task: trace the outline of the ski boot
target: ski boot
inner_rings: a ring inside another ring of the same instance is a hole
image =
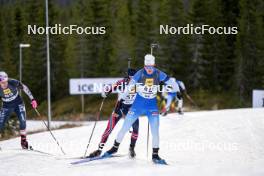
[[[103,150],[98,149],[98,150],[93,151],[95,152],[90,153],[90,155],[85,158],[93,158],[101,155],[102,151]]]
[[[158,152],[159,148],[153,148],[153,150],[152,159],[153,163],[158,164],[162,164],[167,165],[166,161],[163,159],[159,157]]]
[[[178,109],[178,114],[183,115],[184,114],[182,109]]]
[[[119,143],[115,141],[113,147],[102,155],[105,157],[107,157],[112,155],[117,152],[119,147],[120,143]]]
[[[28,142],[26,138],[26,135],[21,135],[21,145],[22,149],[29,149],[29,147]]]
[[[129,150],[129,156],[131,159],[135,158],[136,154],[134,148],[135,146],[130,145]]]
[[[162,111],[161,114],[162,116],[166,116],[168,113],[168,109],[167,111],[166,109]]]

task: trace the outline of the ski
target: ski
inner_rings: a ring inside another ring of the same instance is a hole
[[[48,155],[53,156],[55,156],[53,154],[42,151],[34,149],[32,146],[28,146],[30,147],[27,149],[21,149],[24,151],[30,151],[39,153]]]
[[[69,164],[75,165],[89,162],[97,160],[100,160],[110,158],[117,157],[121,157],[124,155],[114,155],[104,154],[101,156],[89,158],[85,158],[74,162],[72,162]]]
[[[56,160],[76,160],[79,159],[77,160],[85,159],[85,158],[78,156],[71,156],[73,157],[70,156],[68,157],[55,157]]]
[[[20,151],[33,152],[47,155],[52,156],[56,156],[56,155],[42,151],[34,149],[31,147],[27,149],[20,149],[16,148],[12,149],[3,149],[0,151],[18,151],[19,152]]]

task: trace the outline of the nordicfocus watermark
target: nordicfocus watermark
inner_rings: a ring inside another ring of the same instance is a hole
[[[81,35],[85,34],[88,35],[101,35],[106,34],[106,27],[86,26],[86,27],[75,25],[63,26],[60,24],[56,24],[52,26],[45,27],[34,25],[28,25],[27,27],[27,31],[28,35],[40,35],[47,34],[62,35],[60,34],[67,35],[72,35],[76,34]]]
[[[174,151],[190,151],[205,152],[212,151],[227,152],[238,151],[239,149],[239,144],[234,142],[235,143],[223,142],[218,142],[218,143],[207,141],[199,142],[190,140],[187,140],[183,141],[173,142],[163,141],[161,142],[161,146],[167,150]]]
[[[221,35],[234,35],[238,34],[238,27],[226,27],[220,26],[216,27],[208,25],[195,26],[192,24],[187,24],[187,25],[183,27],[183,26],[178,27],[167,25],[160,25],[160,34],[170,35],[168,34],[174,35],[178,35],[182,34],[189,35],[194,35],[192,34],[199,35],[207,34],[214,35],[214,34]]]
[[[150,93],[165,92],[170,92],[174,90],[174,88],[170,85],[145,85],[142,83],[137,83],[133,85],[120,84],[120,85],[109,84],[99,83],[93,83],[89,88],[89,90],[95,93],[98,92],[108,92],[111,90],[115,90],[114,92],[120,93],[129,92],[138,93],[138,92],[142,93],[142,92],[146,93]],[[80,85],[82,84],[78,85],[78,91],[81,92],[88,86],[86,85]]]

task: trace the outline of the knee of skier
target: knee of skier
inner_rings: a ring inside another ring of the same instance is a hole
[[[135,116],[132,115],[134,114],[128,114],[128,116],[126,117],[122,127],[117,136],[117,140],[116,138],[117,142],[119,142],[119,144],[122,140],[124,136],[129,130],[132,125],[135,121],[137,117]]]
[[[159,134],[159,116],[155,115],[153,115],[149,117],[149,119],[152,135],[153,137],[156,136],[160,135]]]
[[[133,129],[133,133],[138,133],[139,125],[139,120],[137,119],[134,123],[132,127]]]
[[[26,123],[20,123],[20,130],[25,130],[26,128]]]
[[[18,115],[20,126],[20,130],[25,130],[26,128],[26,119],[25,114],[26,113],[22,112]]]

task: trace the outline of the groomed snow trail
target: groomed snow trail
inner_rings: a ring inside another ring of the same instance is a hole
[[[151,152],[147,160],[146,152],[147,120],[145,116],[140,118],[140,129],[139,137],[136,148],[137,159],[131,160],[127,156],[131,133],[126,135],[118,153],[126,156],[96,161],[84,164],[73,166],[69,163],[77,160],[69,158],[83,155],[93,126],[93,122],[89,123],[85,126],[75,128],[58,130],[52,131],[63,147],[67,155],[63,156],[60,150],[48,132],[39,133],[27,136],[29,141],[35,149],[51,153],[55,156],[52,156],[30,151],[24,151],[20,150],[20,139],[18,138],[0,142],[1,149],[0,154],[0,176],[81,176],[85,175],[94,176],[108,175],[141,176],[194,176],[264,176],[264,109],[244,109],[213,111],[205,111],[185,113],[183,116],[176,114],[170,114],[165,117],[160,117],[160,156],[166,159],[169,164],[168,166],[153,165],[151,161]],[[106,121],[98,122],[88,153],[96,149],[101,136],[106,126]],[[109,138],[105,150],[109,149],[113,143],[115,137],[124,120],[121,120]]]

